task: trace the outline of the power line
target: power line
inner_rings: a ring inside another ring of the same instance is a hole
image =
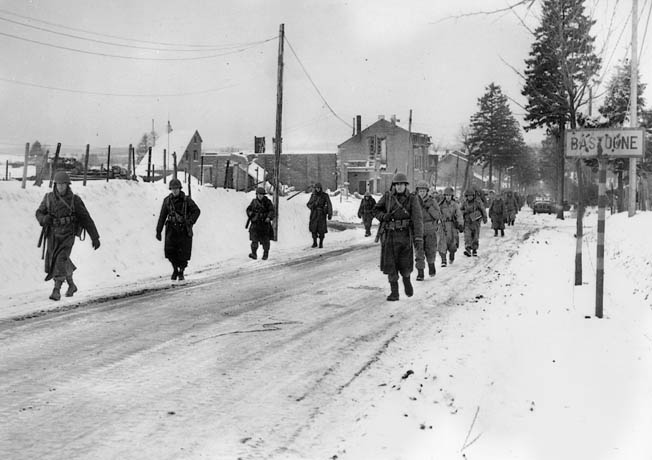
[[[128,56],[94,52],[68,47],[57,45],[30,39],[2,32],[0,32],[0,35],[15,39],[26,41],[32,43],[79,53],[99,56],[134,60],[157,61],[179,61],[200,60],[214,58],[243,52],[255,46],[269,42],[277,39],[279,37],[274,37],[256,42],[252,42],[252,44],[243,48],[223,53],[203,56],[179,58],[151,58]]]
[[[641,49],[638,58],[638,62],[640,63],[647,36],[648,28],[650,20],[650,16],[652,12],[652,3],[651,1],[650,6],[648,12],[647,18],[641,45]]]
[[[26,16],[21,15],[4,9],[0,9],[0,12],[6,14],[36,22],[53,26],[60,28],[93,35],[100,36],[133,42],[144,43],[167,46],[182,46],[204,48],[202,47],[211,48],[217,46],[212,44],[190,44],[150,41],[131,38],[126,38],[114,35],[100,33],[83,29],[71,27]]]
[[[36,26],[13,20],[0,16],[0,21],[3,21],[29,28],[75,39],[113,46],[137,49],[158,51],[171,52],[200,52],[209,51],[226,50],[250,45],[257,42],[235,44],[212,48],[178,49],[180,48],[162,48],[158,47],[130,45],[89,38]]]
[[[202,94],[219,91],[237,86],[235,84],[222,87],[190,92],[172,93],[149,94],[127,93],[119,93],[97,92],[74,89],[55,87],[26,82],[10,79],[0,77],[0,81],[3,81],[20,85],[34,87],[51,90],[75,93],[93,95],[119,97],[142,97],[146,98],[163,97],[169,97],[186,96]]]
[[[292,46],[288,40],[286,34],[285,40],[290,48],[294,56],[310,82],[326,106],[333,115],[348,127],[351,127],[350,123],[346,121],[337,114],[332,108],[326,100],[308,73],[305,67],[297,55],[295,51]]]

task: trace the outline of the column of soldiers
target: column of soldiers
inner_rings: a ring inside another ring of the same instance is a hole
[[[415,265],[417,272],[416,281],[424,281],[426,262],[429,276],[436,276],[435,257],[439,251],[442,268],[454,263],[459,244],[459,235],[464,234],[464,256],[477,258],[478,254],[481,223],[487,223],[490,216],[495,237],[500,229],[504,237],[504,224],[514,225],[515,213],[505,203],[503,199],[492,194],[488,198],[479,190],[472,188],[464,192],[462,203],[458,203],[450,186],[445,189],[441,198],[431,191],[425,181],[418,181],[413,194],[408,189],[409,183],[405,174],[399,172],[393,176],[391,187],[374,206],[369,203],[370,193],[365,194],[357,215],[364,220],[365,236],[369,236],[371,223],[366,210],[371,207],[371,214],[379,221],[378,236],[381,246],[380,270],[389,277],[390,293],[387,297],[388,302],[399,300],[399,278],[403,280],[405,295],[410,298],[414,292],[410,277]],[[486,211],[489,206],[489,217]]]

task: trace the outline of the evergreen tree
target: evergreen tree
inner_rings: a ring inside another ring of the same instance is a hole
[[[542,7],[542,15],[541,24],[534,30],[535,40],[526,63],[525,75],[526,79],[522,94],[527,97],[526,130],[545,126],[549,133],[555,134],[558,146],[555,153],[559,158],[559,179],[564,176],[564,155],[562,141],[568,123],[572,129],[576,128],[580,108],[588,102],[588,89],[600,66],[600,59],[594,54],[594,44],[595,38],[590,35],[590,30],[595,22],[585,15],[584,0],[544,0]],[[560,187],[558,192],[559,202],[563,202],[563,180],[558,180]],[[557,216],[563,219],[563,211]]]
[[[486,92],[478,101],[479,110],[471,118],[471,131],[468,143],[472,145],[483,162],[489,165],[490,187],[493,177],[493,167],[504,168],[515,165],[515,159],[525,148],[520,128],[509,107],[507,97],[503,94],[500,86],[492,83],[486,88]]]
[[[626,59],[623,64],[617,67],[607,87],[607,93],[603,105],[598,109],[600,113],[606,120],[606,126],[611,127],[621,127],[629,117],[630,113],[631,83],[631,67]],[[643,94],[647,84],[641,83],[639,72],[637,91],[637,103],[638,125],[641,126],[645,120],[643,115],[645,102]]]

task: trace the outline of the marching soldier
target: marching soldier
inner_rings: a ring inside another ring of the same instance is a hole
[[[447,187],[444,191],[443,200],[439,202],[441,216],[441,222],[438,249],[440,254],[442,267],[447,267],[447,251],[450,265],[455,261],[455,254],[459,245],[459,229],[463,229],[463,217],[458,203],[454,198],[454,192],[451,187]]]
[[[53,191],[46,194],[36,212],[36,218],[42,227],[41,240],[38,242],[46,245],[45,263],[46,281],[54,278],[54,288],[49,298],[58,302],[61,297],[60,290],[64,280],[68,283],[68,288],[65,294],[68,297],[73,296],[78,289],[73,280],[73,272],[76,268],[70,258],[71,253],[76,237],[81,235],[82,230],[86,231],[91,238],[93,248],[97,250],[100,246],[99,235],[93,220],[87,210],[81,198],[73,193],[70,187],[71,180],[65,171],[60,171],[55,174],[54,179],[55,186]]]
[[[413,287],[410,280],[410,275],[413,269],[414,254],[413,249],[413,243],[417,250],[423,250],[423,223],[420,206],[416,197],[407,190],[408,181],[406,175],[402,173],[396,173],[393,178],[391,189],[383,195],[374,208],[374,217],[380,221],[379,232],[381,243],[381,252],[380,269],[388,276],[391,292],[387,298],[388,301],[399,301],[398,281],[399,273],[402,277],[405,293],[409,297],[413,296]]]
[[[156,229],[156,239],[162,241],[161,233],[165,225],[165,235],[164,254],[173,266],[172,280],[185,280],[184,271],[191,257],[192,249],[193,232],[192,228],[200,215],[200,210],[193,200],[181,190],[181,182],[177,179],[172,179],[169,183],[170,194],[164,199],[161,209]]]
[[[461,206],[461,211],[464,218],[464,231],[465,246],[464,255],[469,256],[477,256],[477,250],[479,246],[480,220],[487,223],[487,217],[485,207],[481,200],[479,200],[473,190],[467,190],[465,193],[465,200]]]
[[[498,236],[499,229],[503,238],[505,234],[504,232],[506,216],[506,212],[504,202],[501,195],[494,196],[493,190],[489,193],[493,196],[492,197],[488,212],[490,218],[492,222],[492,227],[494,231],[494,237]]]
[[[249,205],[246,210],[248,220],[245,229],[248,225],[251,244],[251,252],[248,256],[253,259],[257,259],[257,251],[259,243],[262,245],[263,251],[262,259],[267,261],[269,254],[270,242],[274,235],[274,231],[271,222],[274,218],[274,206],[267,196],[263,187],[256,188],[256,196]]]
[[[358,211],[358,218],[362,218],[365,230],[365,237],[371,236],[371,227],[373,219],[373,209],[376,204],[376,201],[368,190],[361,201]]]
[[[437,235],[441,220],[441,214],[438,202],[428,193],[429,186],[426,182],[422,180],[417,183],[416,190],[416,196],[421,207],[423,222],[423,243],[421,251],[417,246],[415,262],[418,274],[416,280],[419,281],[424,281],[425,258],[427,262],[430,277],[435,276],[436,272],[435,264],[435,260],[437,252]]]
[[[506,220],[507,224],[513,226],[515,222],[515,218],[518,211],[519,207],[517,200],[513,192],[509,189],[505,191],[504,203],[505,205],[505,210],[507,215]]]
[[[319,248],[323,248],[323,241],[326,233],[328,232],[327,227],[327,219],[332,220],[332,206],[329,195],[322,190],[321,183],[315,183],[313,192],[306,206],[311,210],[309,222],[309,231],[311,232],[313,241],[312,247],[317,248],[317,238],[319,238]]]

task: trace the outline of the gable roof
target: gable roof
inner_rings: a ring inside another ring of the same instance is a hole
[[[338,145],[338,148],[340,148],[363,137],[365,133],[373,128],[377,128],[380,130],[394,129],[408,133],[409,131],[403,128],[396,124],[390,122],[383,118],[384,119],[379,119],[375,122],[368,126],[364,129],[358,134],[352,136],[341,144]],[[420,134],[418,133],[412,133],[415,134]]]
[[[177,162],[180,162],[185,151],[195,135],[199,136],[199,143],[203,141],[197,130],[173,130],[169,135],[169,145],[168,142],[168,134],[163,135],[157,139],[156,145],[152,147],[151,163],[158,169],[162,169],[164,161],[163,160],[164,150],[169,153],[169,163],[166,168],[171,171],[173,162],[172,155],[173,151],[177,153]],[[147,175],[148,152],[140,161],[136,168],[136,175]]]

